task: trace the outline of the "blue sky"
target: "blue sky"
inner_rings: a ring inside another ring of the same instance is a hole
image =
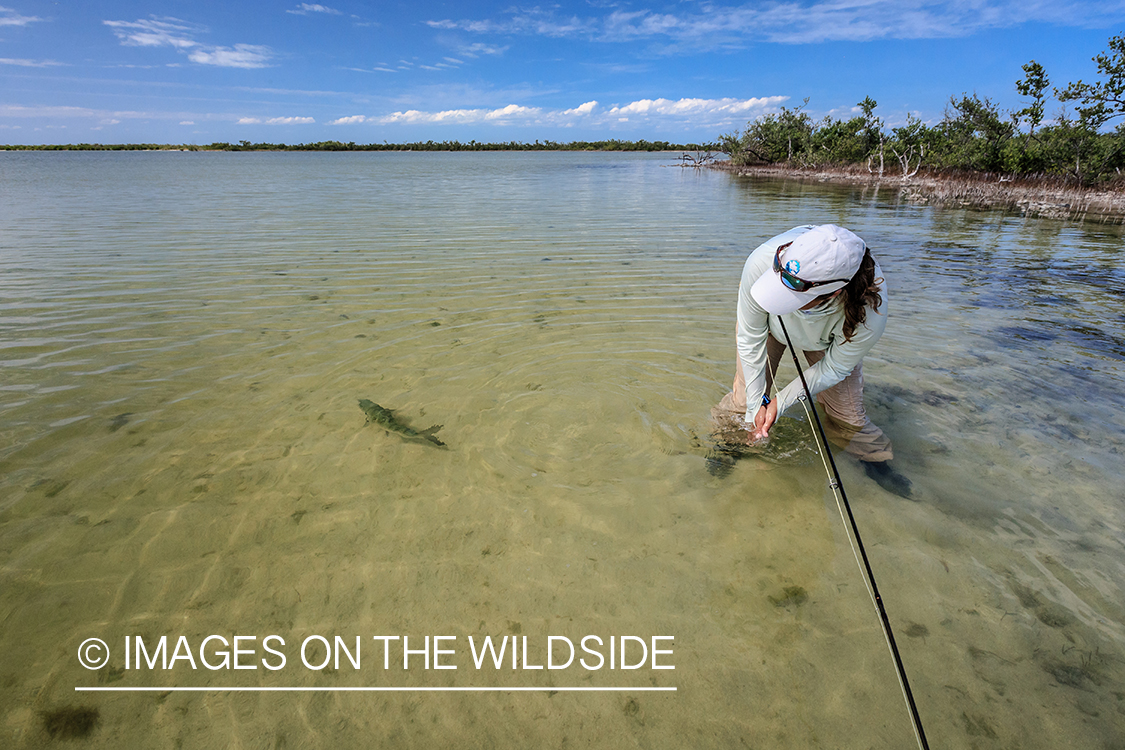
[[[108,0],[72,3],[0,0],[0,143],[205,143],[242,140],[294,143],[328,140],[367,142],[644,139],[705,142],[744,126],[748,120],[809,99],[807,110],[814,116],[848,117],[866,95],[875,99],[887,124],[900,124],[909,111],[929,122],[939,121],[950,96],[974,91],[1012,109],[1022,105],[1013,85],[1030,59],[1043,63],[1054,85],[1098,77],[1092,57],[1106,49],[1108,37],[1125,32],[1125,1],[963,0],[791,0],[736,2],[586,0],[520,5],[503,2],[223,2]]]

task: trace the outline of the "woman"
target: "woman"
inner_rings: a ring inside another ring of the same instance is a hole
[[[863,404],[862,359],[880,337],[886,325],[886,282],[863,239],[841,226],[798,226],[763,243],[747,258],[741,279],[737,312],[737,363],[733,389],[716,408],[715,417],[740,420],[751,441],[766,440],[778,416],[786,412],[804,391],[798,377],[770,398],[774,375],[785,349],[783,323],[794,346],[803,352],[809,365],[804,371],[806,383],[828,415],[826,429],[832,441],[863,462],[867,474],[887,490],[908,498],[911,482],[888,465],[893,456],[890,440],[867,418]]]

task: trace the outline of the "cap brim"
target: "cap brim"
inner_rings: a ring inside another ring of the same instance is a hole
[[[769,313],[777,315],[783,315],[795,311],[808,304],[823,294],[829,293],[834,290],[824,291],[823,287],[817,287],[806,292],[797,292],[787,287],[782,283],[779,275],[774,272],[767,272],[758,278],[752,286],[750,292],[754,300]]]

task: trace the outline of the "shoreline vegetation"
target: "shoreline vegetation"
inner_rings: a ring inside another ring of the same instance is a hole
[[[1101,80],[1053,87],[1045,68],[1034,60],[1022,66],[1024,77],[1015,82],[1016,92],[1025,99],[1023,108],[1006,110],[976,93],[950,97],[941,120],[929,125],[908,112],[905,124],[892,128],[875,112],[879,104],[869,96],[856,104],[855,117],[813,119],[805,110],[809,102],[749,121],[744,131],[721,135],[719,151],[730,155],[730,162],[719,167],[740,174],[897,187],[901,198],[913,202],[1020,211],[1026,215],[1120,223],[1125,216],[1125,128],[1120,119],[1125,115],[1125,35],[1110,37],[1107,51],[1093,57]],[[1045,117],[1053,99],[1058,105],[1053,119]]]

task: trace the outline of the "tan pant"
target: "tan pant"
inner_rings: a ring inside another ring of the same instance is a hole
[[[831,442],[862,461],[871,462],[890,461],[893,455],[890,439],[866,416],[863,401],[863,385],[862,364],[859,364],[843,381],[817,394],[816,398],[827,416],[825,430]],[[740,358],[736,356],[736,371],[733,388],[711,412],[723,435],[729,435],[732,421],[741,422],[746,411],[745,394],[745,380]],[[766,375],[767,393],[771,392],[775,374],[786,347],[770,334],[767,339],[768,365]],[[822,359],[825,352],[805,351],[804,355],[810,366]]]

